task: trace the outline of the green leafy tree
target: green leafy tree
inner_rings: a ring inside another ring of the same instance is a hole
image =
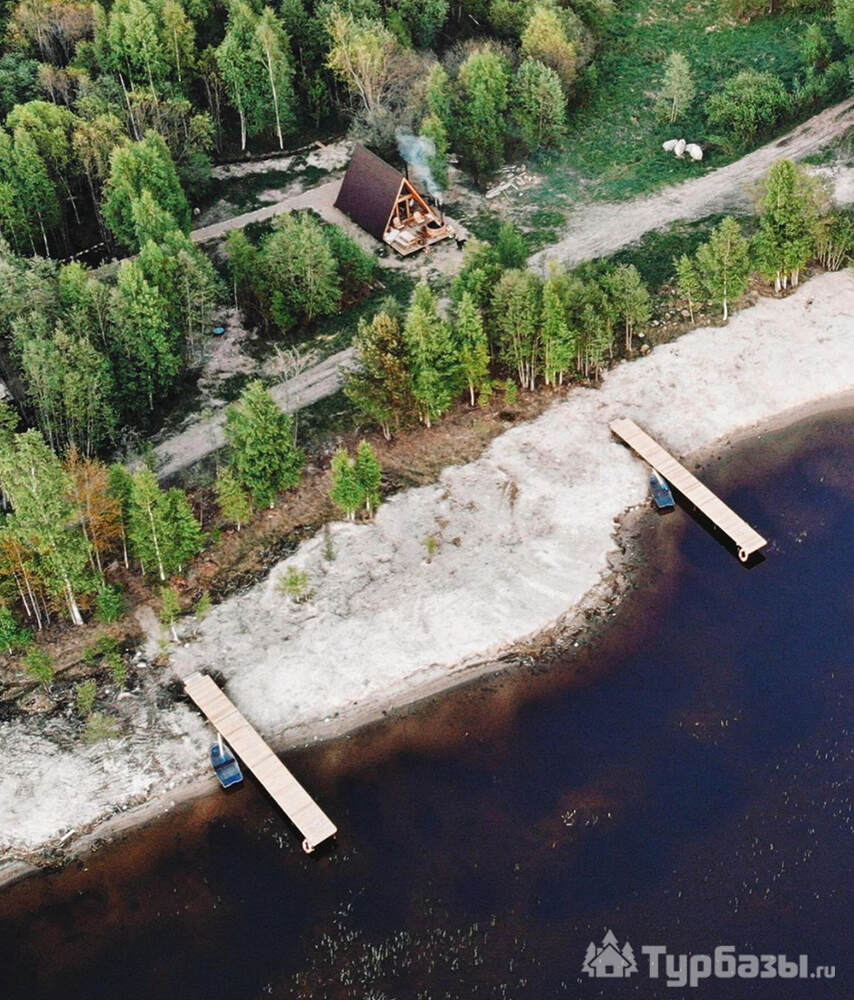
[[[273,507],[276,494],[299,484],[305,463],[305,454],[295,443],[292,417],[281,410],[260,381],[254,381],[245,388],[238,402],[227,408],[225,434],[231,450],[230,458],[231,468],[238,483],[251,494],[255,505]]]
[[[174,642],[178,642],[179,638],[176,627],[176,624],[181,611],[180,598],[178,594],[173,588],[167,587],[162,587],[160,592],[161,600],[160,622],[170,630]]]
[[[469,292],[464,292],[458,308],[455,332],[462,374],[468,386],[471,406],[475,405],[476,395],[489,376],[489,348],[481,314]]]
[[[358,364],[347,373],[344,391],[357,409],[379,425],[386,440],[390,440],[394,429],[414,412],[415,406],[402,328],[399,319],[387,311],[379,311],[371,321],[360,320],[354,344]]]
[[[9,607],[0,604],[0,649],[6,650],[11,655],[15,650],[27,648],[32,643],[32,630],[22,626],[18,623]]]
[[[403,333],[408,355],[413,391],[420,419],[428,428],[448,410],[459,388],[459,365],[448,325],[439,317],[436,298],[427,284],[422,281],[415,289],[406,316]]]
[[[562,10],[558,7],[547,4],[540,4],[534,7],[521,37],[521,45],[523,54],[555,70],[564,87],[571,88],[577,75],[578,57],[576,46],[568,38]]]
[[[20,324],[16,329],[16,339],[20,352],[22,369],[40,428],[54,449],[77,448],[90,455],[111,438],[117,424],[117,416],[113,403],[115,389],[110,361],[87,337],[71,335],[60,321],[51,337],[40,335],[38,326],[27,335]]]
[[[38,75],[39,63],[22,52],[11,51],[0,55],[0,119],[4,119],[15,106],[36,98],[41,92]]]
[[[676,261],[676,287],[679,294],[687,300],[691,323],[695,322],[695,306],[704,301],[705,290],[695,260],[687,254],[682,254]]]
[[[124,567],[129,568],[128,532],[133,484],[132,476],[121,463],[114,463],[107,468],[107,494],[117,505],[119,513],[118,525],[122,548]]]
[[[360,508],[364,500],[364,492],[358,480],[354,461],[346,448],[341,447],[334,453],[331,464],[332,484],[329,495],[334,504],[344,512],[348,520],[354,520],[356,511]]]
[[[524,60],[515,77],[513,88],[515,115],[523,142],[533,151],[556,146],[564,135],[566,128],[566,100],[560,79],[555,70],[536,59],[529,58]]]
[[[219,509],[225,520],[236,525],[239,532],[242,525],[250,519],[253,510],[251,497],[236,479],[233,473],[227,466],[219,470],[216,481],[216,492]]]
[[[440,31],[447,19],[450,5],[449,0],[397,0],[397,8],[415,46],[419,48],[430,48],[435,44]]]
[[[839,209],[822,215],[815,228],[815,243],[816,255],[822,267],[830,271],[838,270],[851,260],[854,249],[854,217],[847,210]]]
[[[499,226],[495,247],[498,260],[503,269],[523,269],[527,264],[529,249],[524,234],[512,223],[506,222]]]
[[[478,308],[485,310],[489,305],[493,291],[502,273],[504,266],[495,247],[485,241],[470,239],[465,243],[462,266],[451,286],[451,295],[456,302],[460,302],[464,292],[469,292]]]
[[[542,351],[542,366],[544,381],[547,386],[562,384],[565,375],[571,367],[576,354],[577,347],[573,330],[569,324],[564,300],[566,276],[556,272],[547,278],[543,286],[541,325]]]
[[[656,106],[658,117],[672,124],[684,116],[694,99],[696,91],[692,70],[687,59],[682,53],[673,51],[669,55],[665,63],[665,71]]]
[[[815,72],[822,72],[827,68],[832,56],[832,47],[820,24],[814,23],[808,25],[801,38],[800,49],[801,58],[808,70]]]
[[[82,626],[83,620],[78,604],[78,595],[92,593],[95,589],[93,577],[89,570],[90,547],[79,526],[77,512],[69,499],[73,489],[70,478],[59,459],[47,445],[38,430],[29,430],[22,433],[0,435],[0,483],[15,512],[11,522],[18,537],[31,547],[37,558],[39,576],[52,597],[65,602],[71,622]]]
[[[834,17],[834,21],[837,33],[846,46],[850,48],[854,46],[854,0],[834,0],[833,9]]]
[[[456,145],[477,179],[481,180],[500,163],[503,157],[506,133],[506,113],[509,103],[509,71],[504,57],[487,46],[472,52],[461,66],[458,77],[455,122]]]
[[[190,210],[173,161],[163,137],[150,130],[140,142],[128,141],[116,147],[110,156],[110,174],[105,186],[102,207],[104,220],[121,244],[131,250],[138,250],[139,246],[133,212],[133,204],[146,189],[158,206],[170,214],[181,232],[188,233],[190,225]]]
[[[499,355],[502,362],[515,373],[521,387],[531,389],[535,387],[537,374],[541,369],[540,357],[541,347],[540,335],[541,289],[540,279],[530,271],[510,270],[504,273],[495,289],[492,305],[492,312],[499,339]]]
[[[326,27],[329,43],[326,65],[360,103],[364,110],[365,119],[369,123],[375,122],[382,112],[389,88],[395,72],[396,60],[400,46],[393,33],[378,20],[370,16],[357,16],[333,5],[326,20]]]
[[[738,150],[745,148],[758,136],[768,132],[789,112],[791,103],[782,81],[772,73],[753,70],[744,70],[726,82],[722,88],[711,95],[706,102],[706,114],[709,128],[721,130],[723,140],[733,149]]]
[[[145,404],[152,411],[155,401],[172,389],[181,370],[181,354],[178,336],[169,321],[169,304],[155,286],[146,280],[139,261],[124,261],[120,268],[111,308],[114,334],[114,361],[117,374],[117,392],[128,413]]]
[[[764,190],[759,202],[760,226],[755,243],[758,265],[764,276],[774,282],[776,291],[784,289],[791,283],[794,288],[798,285],[800,271],[810,259],[815,247],[816,224],[819,216],[819,190],[805,172],[789,160],[780,160],[772,166],[764,182]]]
[[[739,298],[747,290],[751,269],[749,245],[735,219],[728,217],[712,232],[709,241],[698,249],[696,256],[698,270],[707,294],[708,300],[721,306],[724,320],[728,319],[728,307],[730,302]]]
[[[156,574],[162,582],[171,574],[180,570],[201,547],[202,541],[201,528],[194,516],[183,491],[175,489],[163,492],[150,468],[144,467],[133,474],[129,501],[128,534],[131,548],[144,573]]]
[[[617,267],[607,275],[606,288],[612,307],[614,320],[623,324],[625,336],[625,348],[627,352],[631,350],[632,337],[637,327],[646,324],[652,317],[652,308],[650,295],[635,266],[623,264]]]
[[[295,119],[294,111],[295,101],[293,86],[293,72],[290,60],[290,43],[281,21],[271,7],[265,7],[255,25],[255,47],[256,57],[263,65],[269,87],[269,105],[273,109],[276,133],[280,149],[284,149],[284,135],[292,130]]]
[[[357,448],[354,469],[355,477],[362,494],[362,501],[368,514],[372,516],[382,500],[380,490],[382,475],[382,469],[373,447],[366,441],[362,439]]]
[[[282,330],[288,330],[301,321],[310,322],[320,316],[333,314],[338,307],[341,295],[337,264],[322,227],[315,217],[307,213],[285,213],[276,219],[273,233],[264,241],[262,249],[262,263],[270,297],[272,318]]]

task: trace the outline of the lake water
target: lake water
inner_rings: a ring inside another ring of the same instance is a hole
[[[704,469],[702,476],[771,541],[764,562],[747,569],[683,511],[643,519],[641,585],[624,601],[611,623],[555,661],[494,676],[325,747],[287,757],[341,829],[336,847],[315,858],[302,854],[298,837],[250,781],[238,793],[213,795],[59,873],[34,878],[0,891],[0,998],[33,1000],[323,998],[362,1000],[701,996],[738,1000],[854,996],[850,958],[852,814],[852,625],[854,621],[854,413],[807,421],[741,446]],[[836,965],[835,982],[715,980],[685,991],[648,978],[640,948],[663,943],[670,952],[706,952],[730,943],[739,952],[809,954],[811,964]],[[641,969],[624,983],[590,978],[580,972],[587,945],[610,929],[633,945]]]

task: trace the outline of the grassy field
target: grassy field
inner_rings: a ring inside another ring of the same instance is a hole
[[[706,100],[723,82],[741,70],[749,68],[777,73],[790,90],[793,78],[802,72],[798,46],[808,23],[823,23],[827,36],[839,45],[828,18],[810,11],[761,17],[745,25],[722,17],[719,0],[701,0],[695,3],[673,0],[618,0],[618,9],[608,25],[596,62],[598,82],[584,105],[571,112],[568,139],[560,155],[540,166],[548,179],[535,196],[540,206],[555,208],[578,196],[620,200],[719,166],[733,158],[713,149],[701,165],[662,154],[661,143],[672,136],[703,143],[707,140],[703,109]],[[690,60],[698,93],[685,118],[674,126],[659,123],[653,111],[654,98],[663,74],[664,61],[671,51],[680,51]]]

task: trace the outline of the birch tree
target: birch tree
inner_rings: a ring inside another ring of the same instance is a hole
[[[255,27],[255,38],[258,51],[267,75],[275,118],[276,132],[280,149],[284,148],[284,133],[292,131],[294,120],[293,70],[291,66],[289,51],[290,42],[282,24],[271,7],[264,7]]]
[[[36,552],[40,577],[50,595],[63,602],[74,625],[83,625],[83,620],[78,603],[78,595],[94,592],[93,580],[88,571],[89,557],[89,544],[80,529],[76,511],[69,497],[73,492],[70,478],[59,459],[36,430],[29,430],[20,434],[4,436],[0,442],[0,485],[15,510],[14,523],[19,534]]]
[[[471,407],[475,405],[477,393],[489,375],[489,348],[481,314],[470,292],[464,292],[459,305],[455,333],[460,362],[460,367],[468,387]]]
[[[711,234],[709,241],[698,249],[696,256],[698,271],[710,301],[721,306],[724,322],[728,319],[730,302],[741,297],[747,289],[751,268],[749,245],[735,219],[728,217]]]

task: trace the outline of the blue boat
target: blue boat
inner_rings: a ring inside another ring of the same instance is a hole
[[[675,505],[674,499],[668,483],[653,469],[649,481],[651,492],[657,509],[662,510],[674,509]]]
[[[210,758],[213,769],[222,787],[228,788],[243,781],[243,776],[238,762],[228,747],[224,745],[221,736],[218,741],[210,747]]]

